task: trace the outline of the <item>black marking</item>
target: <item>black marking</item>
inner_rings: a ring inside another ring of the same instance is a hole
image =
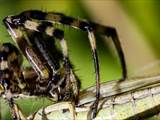
[[[63,24],[70,25],[73,23],[74,19],[70,17],[65,16],[61,16],[61,20],[59,22]]]
[[[18,56],[20,53],[18,52],[18,49],[13,45],[9,43],[5,43],[2,45],[2,48],[1,48],[2,50],[0,51],[0,63],[1,61],[5,61],[6,60],[7,61],[8,58],[12,53],[15,53],[15,55],[17,55]],[[7,49],[7,51],[5,49]],[[3,49],[2,48],[3,48]]]
[[[53,35],[57,38],[61,40],[64,38],[64,32],[63,31],[59,29],[55,29],[53,32]]]
[[[81,23],[80,21],[79,28],[84,31],[90,30],[88,31],[92,31],[92,28],[89,23],[88,23],[84,21],[82,21]]]
[[[62,112],[64,113],[69,112],[69,109],[63,109]]]
[[[53,27],[52,23],[48,22],[43,22],[36,28],[41,32],[45,32],[45,30],[49,27]]]
[[[57,51],[56,48],[57,47],[53,44],[49,44],[45,41],[47,40],[48,41],[54,41],[54,39],[53,38],[39,32],[34,32],[36,31],[32,32],[30,33],[32,34],[28,34],[29,39],[30,41],[33,45],[36,50],[36,51],[40,56],[41,54],[41,59],[46,62],[46,65],[49,70],[50,66],[49,68],[50,65],[54,71],[58,69],[60,65],[59,64],[59,58],[54,57],[54,53],[52,56],[52,51],[55,51],[53,50]],[[51,47],[49,46],[54,46],[54,49],[50,49]],[[48,62],[48,65],[47,64]]]
[[[4,74],[9,74],[10,73],[9,69],[3,69],[5,70],[0,70],[0,75],[2,76]]]
[[[28,16],[34,19],[45,20],[45,18],[47,14],[44,12],[37,10],[33,10],[29,11],[25,11],[20,14],[20,16],[24,16],[22,15],[27,16]]]
[[[17,15],[19,16],[11,16],[12,25],[13,24],[17,26],[24,26],[24,23],[28,20],[30,20],[30,18],[26,16],[22,15],[23,16]]]
[[[7,61],[8,55],[8,53],[4,52],[0,52],[0,62],[3,61]]]

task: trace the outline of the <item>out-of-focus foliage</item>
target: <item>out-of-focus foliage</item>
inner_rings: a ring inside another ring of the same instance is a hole
[[[157,53],[157,56],[160,57],[159,51],[160,49],[160,13],[159,15],[160,7],[160,1],[158,0],[122,0],[121,3],[128,14],[136,23],[139,28],[143,31],[145,36],[148,40],[149,44],[151,45],[154,50],[155,53]]]

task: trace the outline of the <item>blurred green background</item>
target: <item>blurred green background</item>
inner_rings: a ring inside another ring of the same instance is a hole
[[[101,24],[112,26],[116,28],[120,37],[125,54],[126,59],[129,73],[129,76],[143,75],[147,74],[158,73],[159,67],[159,59],[160,55],[158,54],[160,49],[159,41],[160,35],[160,21],[160,13],[159,15],[160,7],[160,2],[157,0],[127,0],[121,1],[113,0],[0,0],[0,21],[2,21],[5,16],[11,15],[15,15],[25,10],[36,9],[45,11],[49,11],[60,12],[73,17],[78,18],[85,19],[97,22]],[[89,41],[87,38],[87,34],[81,31],[71,28],[64,26],[61,27],[65,30],[65,35],[69,48],[69,52],[70,58],[75,67],[76,74],[78,75],[81,80],[82,85],[82,89],[86,88],[95,84],[95,77]],[[101,81],[104,82],[121,78],[121,67],[116,53],[113,45],[109,39],[102,40],[104,39],[97,38],[97,44],[100,61]],[[45,106],[51,103],[46,100],[41,98],[34,100],[21,100],[17,102],[21,105],[21,107],[26,114],[30,114],[30,113],[39,108],[36,106]],[[15,44],[7,32],[2,22],[0,24],[0,38],[1,42],[10,42]],[[3,101],[2,107],[2,119],[6,120],[10,120],[8,110],[7,103]]]

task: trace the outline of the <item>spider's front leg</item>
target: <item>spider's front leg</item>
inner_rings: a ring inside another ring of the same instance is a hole
[[[120,60],[122,68],[122,70],[123,78],[126,79],[127,75],[126,65],[124,57],[123,49],[122,49],[120,41],[118,37],[116,29],[112,27],[108,26],[101,25],[93,22],[89,22],[85,20],[78,19],[68,16],[65,15],[61,13],[51,12],[45,12],[37,10],[27,10],[29,11],[25,11],[18,15],[18,18],[21,18],[21,23],[25,23],[24,18],[39,20],[44,21],[49,21],[55,23],[71,26],[71,27],[85,31],[87,31],[89,35],[92,31],[101,35],[104,35],[108,37],[112,37],[114,43],[118,53]],[[91,44],[91,46],[93,50],[93,46]],[[93,42],[90,44],[94,43],[94,39]],[[90,31],[87,30],[91,29],[90,30]],[[92,41],[91,39],[90,41]]]
[[[67,98],[67,95],[62,95],[66,97],[62,98],[64,100],[73,100],[77,102],[78,100],[79,89],[80,89],[79,81],[74,72],[73,69],[72,65],[69,59],[68,49],[66,39],[64,37],[64,31],[59,29],[55,28],[52,23],[46,21],[40,22],[39,23],[39,24],[29,20],[26,20],[28,24],[31,27],[28,27],[23,24],[24,26],[24,28],[26,28],[33,31],[33,30],[38,32],[38,34],[44,34],[46,35],[44,39],[40,39],[44,37],[45,36],[40,36],[42,37],[38,39],[41,41],[41,42],[44,41],[46,42],[42,45],[46,44],[48,45],[46,46],[49,47],[51,46],[52,47],[45,52],[48,53],[50,52],[47,51],[56,51],[56,45],[55,47],[53,42],[52,44],[47,44],[47,43],[52,43],[50,42],[54,40],[51,40],[54,39],[58,40],[60,43],[61,48],[62,50],[62,54],[60,53],[53,59],[59,58],[59,61],[57,60],[58,61],[54,64],[58,64],[61,60],[63,62],[63,66],[62,68],[58,70],[63,77],[64,80],[62,81],[70,82],[72,83],[65,83],[69,85],[67,86],[70,87],[70,85],[73,93],[69,93],[69,94],[73,94],[73,96],[68,96]],[[59,82],[58,86],[62,86],[62,84],[63,83]],[[56,53],[50,53],[51,54],[55,56]],[[51,63],[50,66],[53,66]],[[49,38],[47,36],[51,36]],[[40,47],[37,49],[41,49]],[[55,70],[54,68],[53,72]],[[52,38],[53,39],[49,39],[51,38]],[[39,36],[41,35],[37,35]],[[45,57],[46,59],[46,56]],[[52,84],[52,81],[51,82]]]
[[[92,49],[97,46],[93,46],[92,44],[96,42],[93,41],[95,41],[93,37],[92,36],[92,41],[89,34],[92,34],[92,32],[97,33],[101,35],[106,35],[104,36],[110,37],[112,38],[118,53],[120,60],[122,68],[122,74],[123,79],[126,79],[127,75],[127,73],[126,64],[122,47],[115,28],[108,26],[101,25],[96,23],[86,21],[86,20],[77,19],[69,16],[64,15],[64,14],[52,12],[44,12],[37,10],[28,10],[23,12],[17,17],[22,18],[20,22],[26,23],[25,22],[23,18],[36,19],[34,20],[49,21],[55,23],[57,23],[67,25],[77,29],[79,29],[83,31],[87,31],[89,36]],[[93,51],[93,56],[95,56],[94,52]]]
[[[23,92],[26,88],[27,84],[25,80],[24,79],[22,72],[21,66],[22,62],[22,57],[15,46],[9,43],[5,43],[0,45],[0,96],[4,97],[7,101],[9,105],[13,119],[16,120],[23,120],[25,119],[23,115],[14,101],[14,96],[15,94],[19,94]]]

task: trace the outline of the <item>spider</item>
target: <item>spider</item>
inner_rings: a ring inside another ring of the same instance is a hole
[[[87,32],[91,47],[96,77],[96,96],[95,94],[96,99],[94,103],[91,107],[90,113],[89,114],[90,118],[95,118],[98,111],[98,106],[100,95],[100,82],[99,65],[98,56],[96,48],[96,44],[95,33],[105,35],[112,38],[118,53],[120,60],[122,68],[122,79],[125,79],[127,76],[126,66],[124,56],[119,39],[117,33],[115,29],[111,27],[101,25],[91,22],[70,17],[60,13],[49,12],[45,12],[38,10],[28,10],[14,16],[7,16],[3,21],[9,33],[16,43],[26,58],[27,58],[37,75],[36,79],[32,79],[34,86],[27,82],[24,78],[22,72],[24,71],[20,68],[21,64],[17,62],[18,68],[17,67],[18,75],[13,74],[14,77],[16,81],[17,85],[16,85],[20,90],[15,92],[24,92],[30,95],[41,96],[46,96],[55,100],[56,101],[71,101],[76,104],[78,101],[78,97],[80,86],[80,82],[78,78],[74,72],[72,65],[69,59],[68,50],[66,41],[64,37],[64,31],[55,27],[54,25],[57,24],[67,25],[76,29],[79,29],[85,32]],[[13,92],[9,89],[11,85],[2,78],[1,81],[1,89],[3,90],[11,108],[13,118],[16,119],[18,118],[13,107],[14,105],[13,97]],[[55,39],[59,41],[61,46],[62,52],[58,50],[54,43]],[[14,72],[10,67],[16,70],[16,66],[11,64],[12,65],[6,69],[9,71]],[[10,60],[5,61],[5,64],[9,64]],[[1,62],[2,70],[4,62]],[[34,89],[29,90],[31,85]],[[19,61],[18,58],[19,55],[17,53],[17,61]],[[15,53],[18,51],[15,48]],[[0,60],[3,61],[3,56]],[[5,75],[5,72],[1,73]],[[12,79],[6,81],[12,81]]]

